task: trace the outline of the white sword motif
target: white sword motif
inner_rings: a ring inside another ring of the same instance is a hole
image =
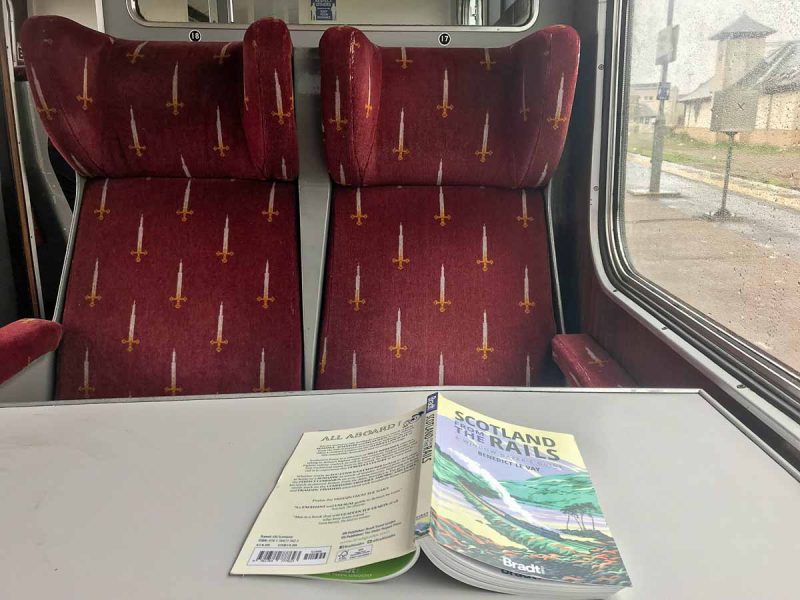
[[[485,122],[483,130],[482,140],[482,144],[481,149],[475,152],[475,156],[479,158],[481,163],[486,163],[486,156],[493,156],[493,151],[488,149],[489,120],[489,113],[487,110],[485,117]]]
[[[439,166],[438,168],[436,185],[440,186],[442,185],[443,175],[443,160],[444,159],[440,158]]]
[[[52,113],[57,112],[56,109],[49,107],[45,99],[38,79],[35,70],[31,65],[31,71],[35,89],[39,102],[39,107],[37,107],[37,112],[44,113],[47,120],[52,120]]]
[[[184,173],[184,174],[187,178],[191,178],[191,174],[185,161],[181,153],[180,157],[182,169]]]
[[[110,213],[110,209],[106,209],[106,203],[108,183],[108,177],[104,181],[101,195],[101,199],[99,208],[94,210],[93,213],[96,214],[99,221],[104,221],[105,215]]]
[[[85,300],[89,300],[89,306],[94,307],[97,301],[103,297],[97,295],[97,290],[99,267],[99,259],[96,259],[93,274],[90,295],[85,296]]]
[[[531,386],[531,372],[530,357],[529,353],[526,357],[525,383],[526,388]]]
[[[88,346],[85,350],[85,354],[83,366],[83,390],[87,395],[90,390],[89,377],[89,353]]]
[[[557,97],[556,108],[554,116],[547,119],[548,122],[552,124],[552,129],[557,130],[560,126],[560,124],[565,122],[566,118],[562,117],[563,102],[565,77],[562,72],[560,83],[560,85]]]
[[[529,304],[529,281],[528,268],[526,265],[524,272],[524,301]]]
[[[288,178],[285,157],[281,157],[281,176],[283,180],[287,180]]]
[[[172,108],[172,115],[179,115],[179,108],[183,107],[185,103],[179,102],[178,91],[178,84],[179,64],[177,61],[174,68],[172,83],[172,97],[171,101],[166,103],[167,108]]]
[[[268,204],[268,207],[266,211],[261,211],[262,215],[267,215],[267,221],[271,223],[274,216],[278,216],[280,213],[274,210],[275,192],[276,188],[276,184],[274,181],[270,189]]]
[[[261,392],[270,391],[265,387],[266,379],[265,350],[266,349],[262,348],[259,367],[259,387],[257,391]]]
[[[210,341],[211,345],[214,345],[217,353],[221,352],[222,346],[227,344],[228,340],[223,339],[222,335],[223,331],[223,303],[221,301],[218,316],[216,338]]]
[[[404,108],[401,108],[401,112],[400,119],[399,128],[398,147],[393,149],[391,153],[397,154],[398,161],[404,160],[404,155],[409,153],[411,150],[406,149],[404,145]]]
[[[352,357],[351,378],[351,385],[352,389],[357,389],[357,356],[355,350]]]
[[[494,352],[494,348],[488,346],[488,328],[486,311],[484,310],[483,314],[482,333],[482,343],[481,347],[476,348],[476,351],[482,354],[483,361],[488,359],[488,353]]]
[[[147,250],[142,250],[143,238],[143,214],[140,213],[140,221],[137,232],[137,241],[136,250],[129,253],[134,256],[137,263],[141,262],[141,257],[148,254]]]
[[[129,321],[129,329],[128,334],[129,338],[133,339],[134,335],[135,328],[136,314],[136,302],[134,301],[132,305],[132,309]]]
[[[257,297],[257,301],[261,303],[261,304],[264,309],[269,309],[269,302],[275,302],[275,298],[270,296],[269,293],[270,276],[269,269],[269,261],[267,260],[266,262],[263,283],[262,296]]]
[[[85,56],[83,72],[83,80],[82,95],[79,95],[75,98],[82,103],[82,108],[85,112],[88,108],[88,103],[93,103],[93,98],[88,96],[88,56]]]
[[[587,354],[591,360],[591,364],[596,365],[602,367],[606,364],[607,360],[602,360],[587,346],[585,349]]]
[[[404,257],[404,242],[402,222],[399,226],[398,245],[398,256],[391,261],[397,266],[398,270],[403,270],[405,264],[409,263],[409,259]]]
[[[223,242],[222,251],[217,251],[216,255],[221,257],[222,262],[225,263],[227,262],[228,256],[232,256],[234,253],[229,251],[229,217],[227,214],[223,234]]]
[[[340,85],[338,75],[335,80],[335,94],[334,101],[335,115],[334,119],[329,119],[329,122],[335,125],[337,131],[341,131],[344,125],[348,122],[347,119],[343,119],[341,115],[341,104]]]
[[[360,304],[365,304],[366,301],[361,299],[360,293],[361,291],[361,284],[360,265],[361,264],[357,263],[355,279],[354,292],[354,298],[349,300],[348,299],[348,303],[354,305],[354,311],[360,311]]]
[[[444,368],[443,353],[440,352],[439,362],[438,379],[438,384],[440,387],[444,385]]]
[[[137,45],[132,53],[128,53],[126,56],[130,59],[130,64],[135,64],[137,59],[145,56],[140,52],[146,44],[147,40]]]
[[[128,353],[133,351],[133,346],[139,344],[139,340],[134,337],[135,332],[136,312],[136,303],[135,300],[132,305],[129,323],[128,338],[121,340],[121,343],[126,344]]]
[[[439,312],[444,313],[446,310],[446,306],[451,304],[451,301],[446,300],[446,283],[444,266],[442,263],[440,274],[440,282],[439,299],[433,302],[439,307]]]
[[[325,336],[323,342],[323,346],[322,355],[320,361],[320,366],[319,373],[324,374],[326,369],[327,363],[327,336]]]
[[[496,64],[496,61],[491,61],[490,53],[488,48],[484,48],[484,60],[479,63],[484,66],[488,72],[489,70],[490,72],[492,64]]]
[[[223,64],[224,60],[230,56],[226,51],[233,42],[228,42],[222,47],[219,55],[215,55],[212,57],[218,59],[218,64]]]
[[[343,165],[340,161],[339,172],[339,183],[342,185],[346,185],[346,181],[345,174],[343,167]]]
[[[133,144],[129,145],[129,149],[134,150],[138,158],[142,156],[142,151],[146,149],[146,146],[140,144],[134,113],[131,105],[130,108],[130,124]]]
[[[403,70],[407,69],[409,64],[413,62],[413,60],[408,59],[406,49],[405,47],[401,47],[401,59],[395,59],[395,62],[400,63]]]
[[[525,313],[528,314],[530,313],[530,309],[534,307],[535,303],[530,300],[529,291],[529,283],[528,268],[526,265],[524,272],[524,290],[523,301],[519,302],[518,305],[523,308]]]
[[[285,121],[284,120],[289,114],[283,112],[283,106],[281,88],[277,71],[275,68],[274,72],[274,76],[276,99],[276,111],[272,112],[272,116],[276,116],[280,125],[284,125]]]
[[[527,197],[526,192],[523,188],[521,196],[523,198],[521,199],[522,205],[522,219],[525,224],[527,224],[528,217],[527,206]]]
[[[545,165],[541,175],[538,181],[537,182],[536,187],[537,187],[541,186],[544,182],[547,176],[548,172],[549,162],[545,164]]]
[[[441,116],[446,119],[449,111],[453,110],[453,105],[448,103],[449,99],[449,89],[448,70],[445,68],[443,78],[443,91],[442,104],[436,106],[437,110],[441,110]]]
[[[170,388],[166,391],[172,391],[173,395],[178,389],[176,385],[177,381],[176,370],[176,351],[173,347],[171,358],[170,373]]]
[[[365,109],[366,113],[364,117],[369,118],[371,111],[373,108],[371,104],[371,63],[368,67],[368,94],[367,101],[365,105]]]
[[[219,153],[219,157],[224,157],[227,150],[229,150],[229,146],[224,145],[223,141],[221,121],[219,105],[216,110],[216,119],[217,141],[217,145],[213,147],[214,151]]]
[[[523,117],[523,121],[527,123],[528,114],[530,110],[526,103],[526,73],[523,68],[522,85],[522,106],[519,112]]]
[[[402,328],[401,315],[401,311],[398,307],[398,311],[396,323],[396,333],[395,342],[396,346],[400,347],[401,343],[401,334]]]
[[[181,308],[181,302],[185,302],[187,299],[182,296],[183,269],[182,262],[180,259],[176,282],[176,289],[175,296],[169,298],[169,300],[175,302],[175,308]]]
[[[96,296],[97,286],[98,281],[99,259],[96,259],[93,275],[91,291],[91,296]]]
[[[176,214],[181,215],[181,222],[186,222],[189,215],[193,215],[194,211],[189,209],[190,195],[192,179],[188,179],[184,195],[183,202],[181,210],[176,211]]]

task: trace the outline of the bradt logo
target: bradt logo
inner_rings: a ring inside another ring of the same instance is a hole
[[[525,564],[516,562],[504,556],[503,559],[503,566],[518,571],[522,571],[528,573],[536,574],[540,575],[544,575],[544,569],[540,565],[536,565],[532,564],[526,565]]]

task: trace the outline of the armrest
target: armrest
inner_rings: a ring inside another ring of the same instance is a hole
[[[2,383],[26,367],[33,361],[43,355],[53,351],[58,347],[62,334],[62,326],[58,323],[52,321],[39,319],[22,319],[0,328],[0,383]]]
[[[574,387],[635,387],[636,383],[632,377],[590,336],[586,334],[561,334],[554,337],[552,343],[553,359],[566,377],[568,385]]]

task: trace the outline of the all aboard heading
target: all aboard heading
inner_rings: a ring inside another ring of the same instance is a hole
[[[323,436],[320,441],[324,442],[339,441],[351,439],[356,439],[370,436],[390,431],[398,427],[407,427],[413,425],[424,413],[421,411],[405,419],[401,419],[394,423],[390,423],[376,427],[370,427],[363,430],[345,434],[339,433],[333,433]]]

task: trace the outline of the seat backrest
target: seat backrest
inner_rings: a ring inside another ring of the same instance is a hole
[[[116,39],[59,17],[34,17],[23,24],[22,41],[33,100],[53,143],[78,172],[88,178],[82,197],[63,306],[64,337],[58,355],[57,398],[206,394],[300,389],[302,366],[296,190],[297,158],[289,33],[283,22],[268,19],[253,23],[240,43],[145,42]]]
[[[297,178],[297,157],[291,64],[292,45],[287,28],[281,21],[270,19],[260,20],[247,29],[244,42],[156,42],[117,39],[61,17],[43,16],[29,18],[23,25],[21,38],[32,95],[52,143],[80,174],[91,177],[213,177],[286,180]]]
[[[384,48],[372,44],[361,31],[346,26],[327,30],[321,41],[322,110],[327,164],[333,180],[342,185],[482,185],[513,188],[545,187],[560,160],[569,121],[577,73],[580,40],[573,29],[560,25],[545,28],[509,47],[488,49]]]

